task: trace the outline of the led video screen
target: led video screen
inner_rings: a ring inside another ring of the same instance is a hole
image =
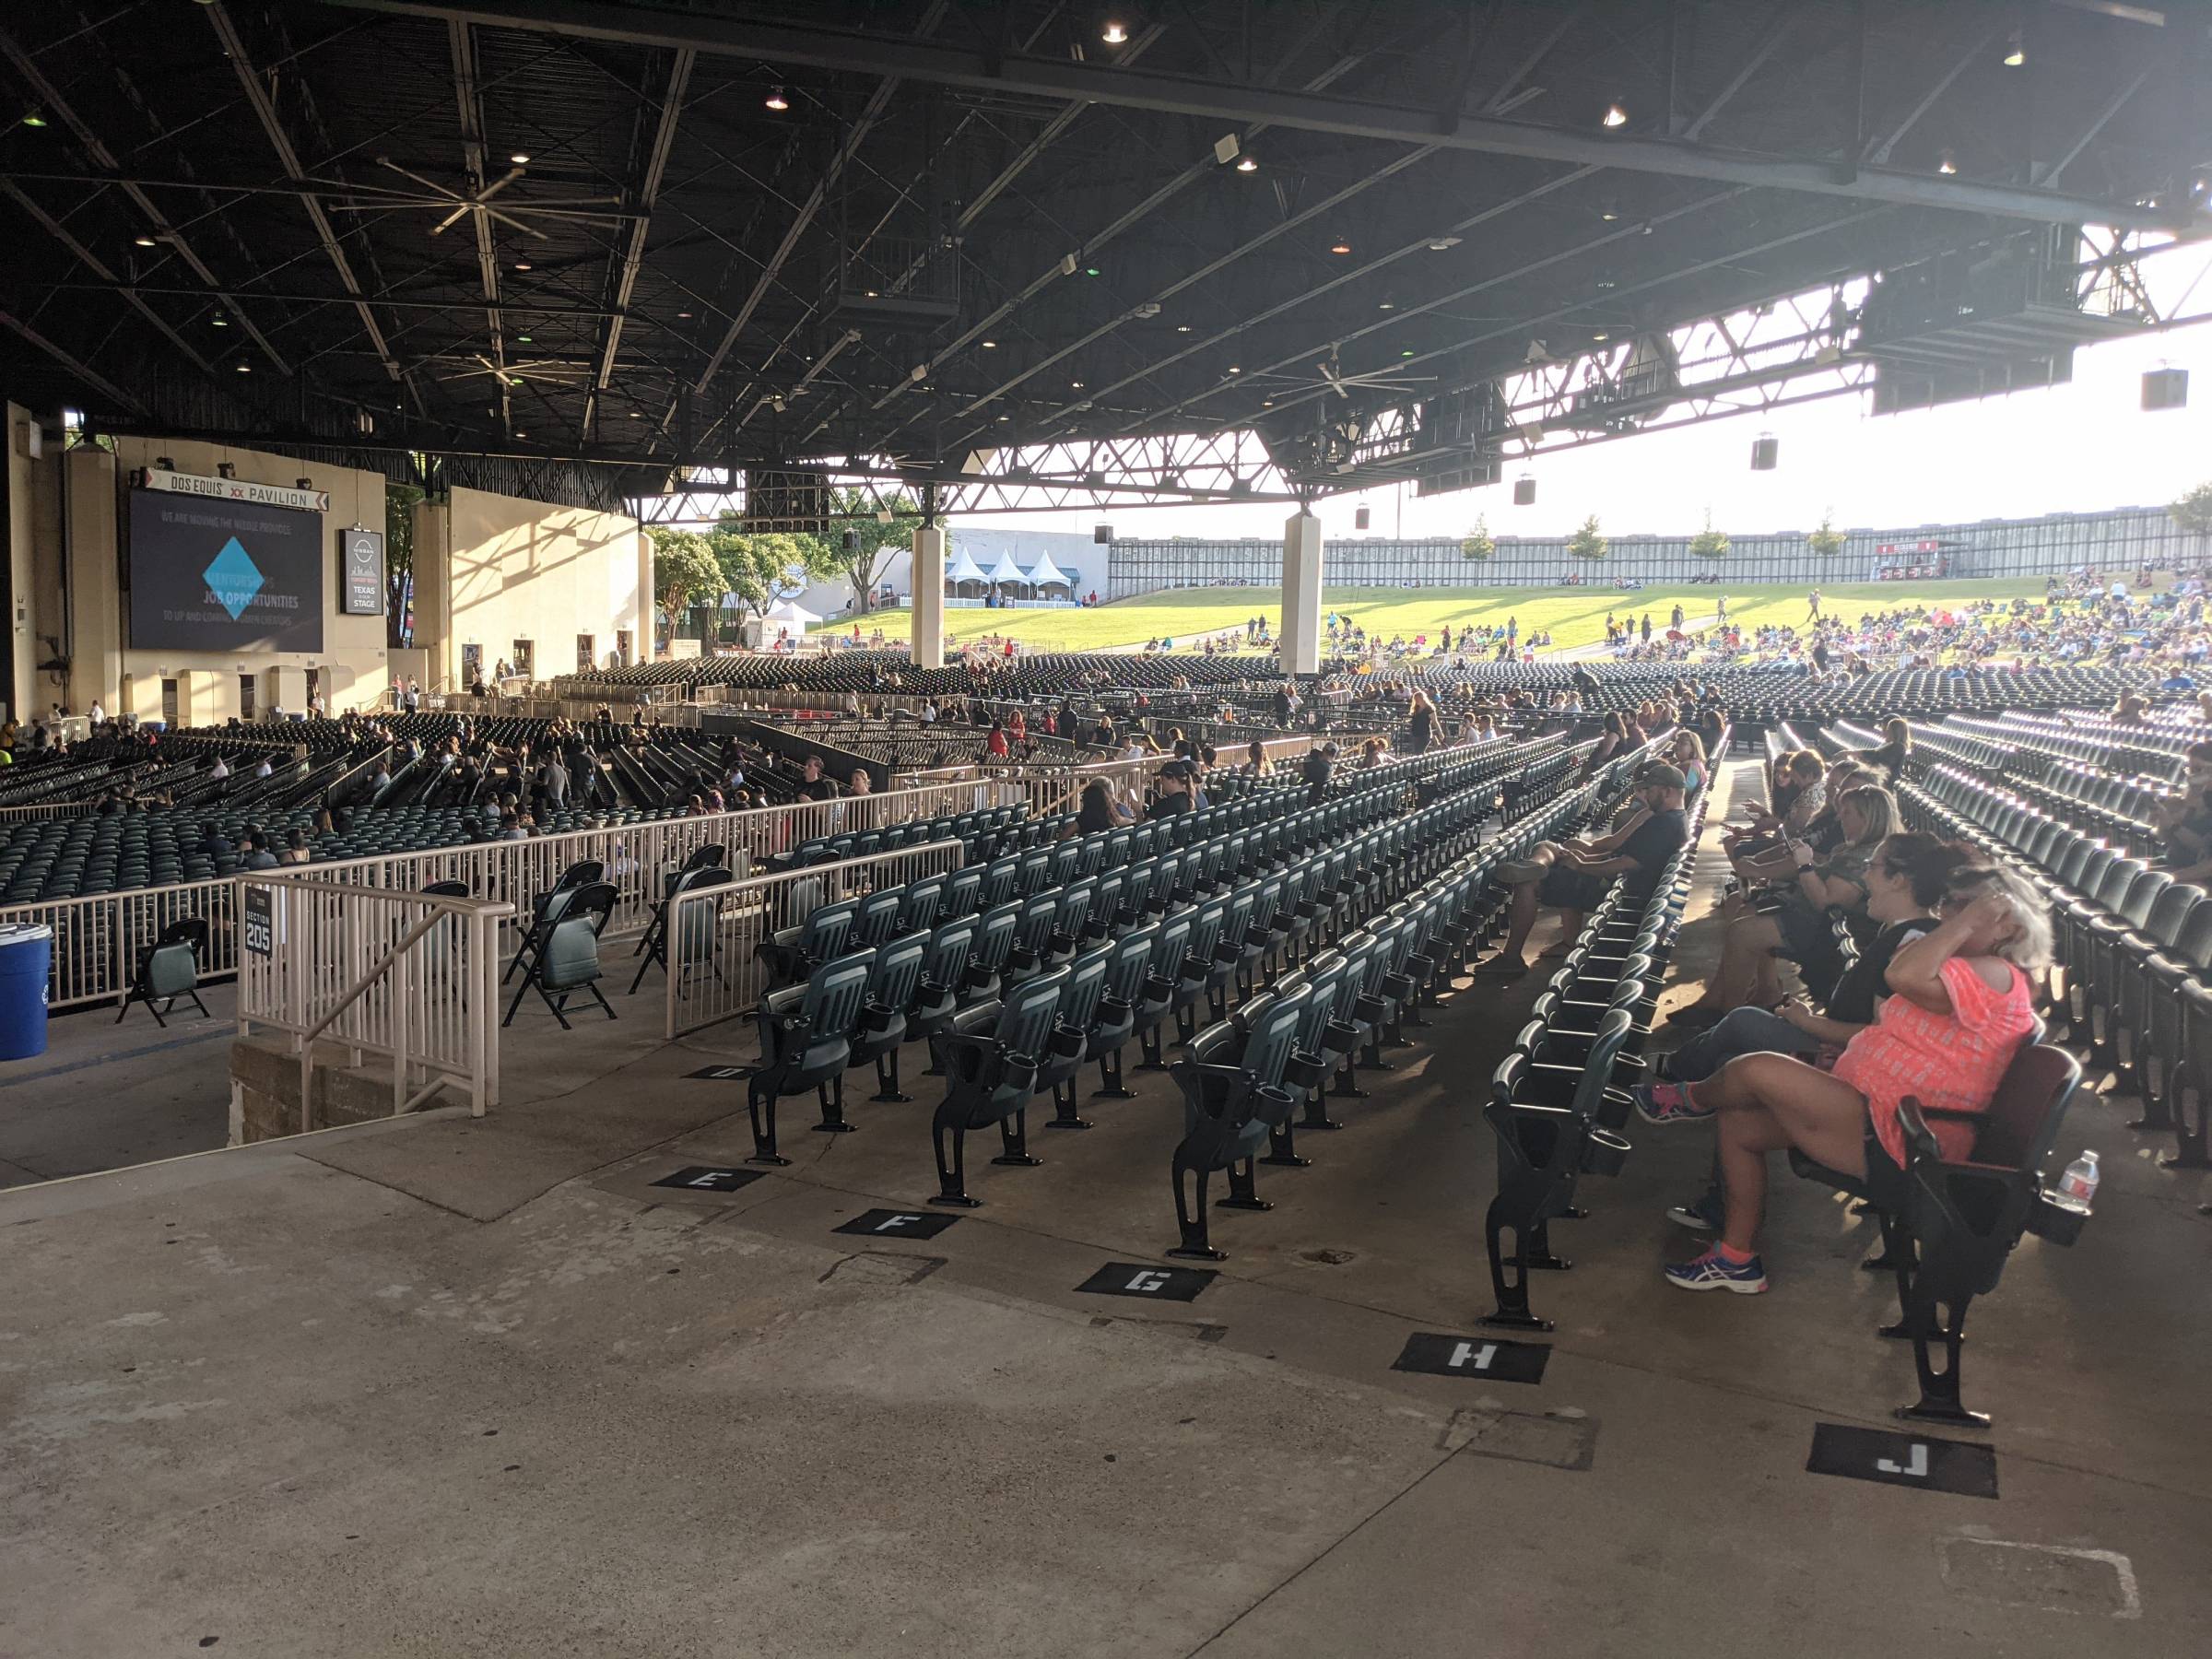
[[[315,512],[137,488],[131,492],[129,522],[130,642],[133,649],[315,651],[323,649],[324,515]]]

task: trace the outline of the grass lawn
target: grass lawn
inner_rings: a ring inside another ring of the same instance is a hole
[[[1384,639],[1427,632],[1433,645],[1442,627],[1491,626],[1516,617],[1523,636],[1548,628],[1560,649],[1603,641],[1605,616],[1653,617],[1654,629],[1664,629],[1677,600],[1692,622],[1712,617],[1717,595],[1727,594],[1732,618],[1748,629],[1768,624],[1800,626],[1806,618],[1806,588],[1793,585],[1654,586],[1631,594],[1606,588],[1418,589],[1344,587],[1324,589],[1325,605]],[[1085,610],[957,609],[945,613],[947,643],[988,634],[1008,635],[1033,650],[1082,651],[1144,644],[1148,639],[1186,636],[1236,625],[1256,614],[1279,626],[1282,596],[1276,587],[1159,592]],[[1865,611],[2041,594],[2040,577],[1822,585],[1824,611],[1854,618]],[[878,611],[864,622],[864,632],[880,625],[888,639],[909,637],[910,611]],[[850,629],[849,620],[823,625],[816,631]]]

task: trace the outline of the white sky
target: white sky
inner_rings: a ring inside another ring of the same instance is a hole
[[[1709,511],[1715,526],[1735,535],[1811,528],[1831,508],[1838,526],[1889,527],[2163,503],[2212,477],[2212,324],[2077,351],[2072,382],[2060,387],[1901,415],[1874,417],[1866,393],[1589,446],[1508,465],[1503,485],[1418,500],[1407,486],[1335,497],[1318,505],[1326,537],[1354,537],[1356,508],[1372,508],[1369,536],[1459,535],[1481,513],[1493,535],[1559,535],[1594,511],[1609,535],[1694,531]],[[1278,503],[977,515],[972,525],[1085,532],[1105,521],[1125,536],[1276,537],[1289,509]],[[2163,363],[2191,371],[2190,405],[2182,410],[2141,411],[2140,373]],[[2206,267],[2200,250],[2149,262],[2156,275],[2182,284]],[[1763,474],[1749,470],[1750,443],[1763,430],[1780,441],[1778,467]],[[1525,470],[1538,482],[1535,504],[1513,506],[1510,480]],[[2212,307],[2212,277],[2188,301],[2191,312]]]

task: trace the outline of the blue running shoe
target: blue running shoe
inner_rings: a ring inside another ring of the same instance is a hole
[[[1647,1123],[1661,1125],[1700,1120],[1712,1116],[1716,1109],[1697,1107],[1690,1100],[1688,1086],[1670,1083],[1653,1083],[1635,1087],[1630,1092],[1635,1110]]]
[[[1717,1252],[1710,1252],[1686,1262],[1664,1267],[1665,1278],[1677,1288],[1693,1291],[1722,1290],[1741,1294],[1762,1294],[1769,1288],[1761,1259],[1756,1256],[1740,1265],[1725,1261]]]

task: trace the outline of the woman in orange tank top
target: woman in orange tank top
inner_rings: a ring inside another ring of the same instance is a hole
[[[1905,1148],[1896,1113],[1904,1097],[1953,1112],[1985,1112],[2012,1057],[2037,1028],[2030,975],[2048,959],[2052,934],[2043,900],[2031,886],[2010,871],[1972,866],[1954,873],[1938,912],[1940,925],[1898,950],[1886,975],[1892,994],[1880,1005],[1875,1024],[1856,1036],[1830,1073],[1789,1056],[1767,1053],[1741,1055],[1697,1085],[1653,1085],[1635,1090],[1639,1112],[1654,1124],[1717,1118],[1725,1206],[1723,1237],[1711,1253],[1664,1271],[1680,1288],[1754,1293],[1766,1289],[1764,1268],[1753,1247],[1763,1211],[1767,1155],[1794,1147],[1830,1169],[1864,1179],[1877,1202],[1900,1184]],[[1971,1124],[1941,1121],[1935,1130],[1946,1158],[1964,1156],[1974,1137]]]

